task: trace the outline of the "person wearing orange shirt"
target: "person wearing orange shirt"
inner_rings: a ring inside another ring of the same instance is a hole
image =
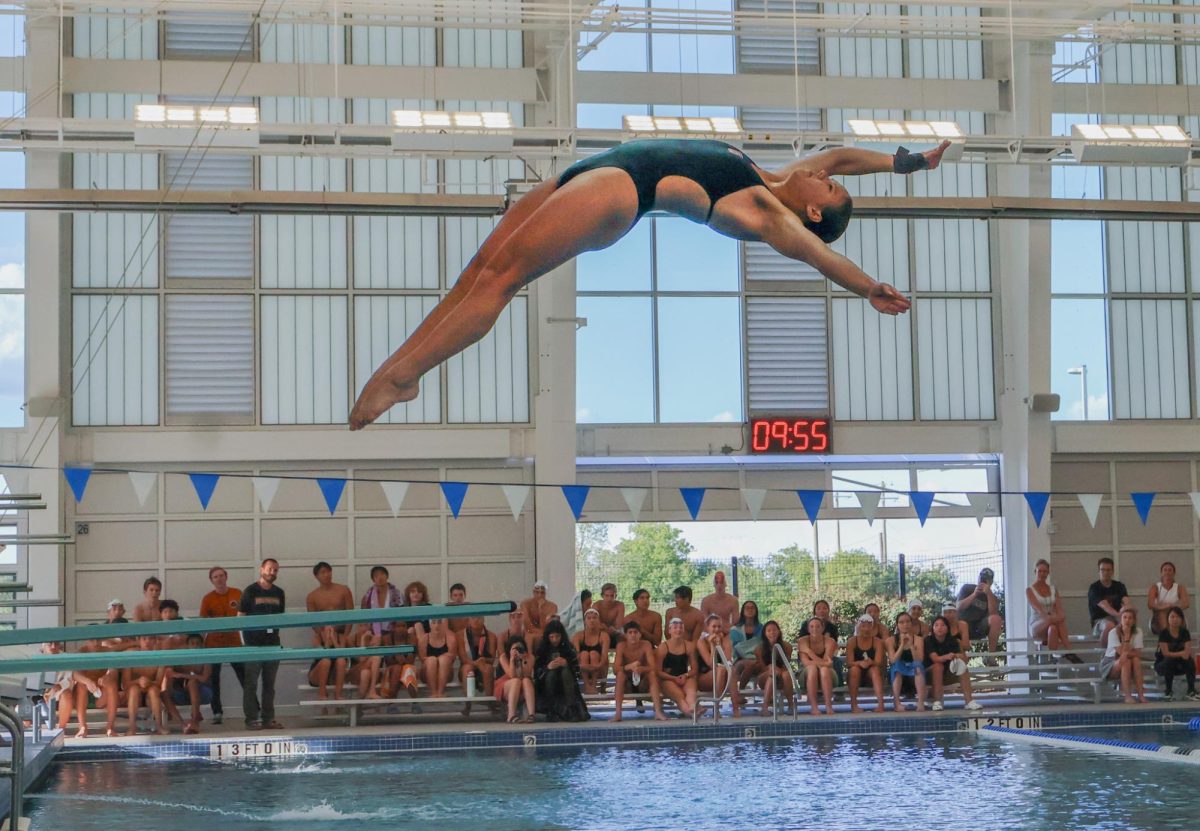
[[[204,596],[200,609],[200,617],[207,618],[237,617],[239,611],[242,592],[238,589],[228,586],[228,573],[223,567],[215,566],[210,569],[209,578],[215,589]],[[221,663],[213,663],[211,667],[210,683],[212,690],[211,704],[214,724],[222,724],[223,718],[220,677]],[[242,643],[239,630],[226,632],[210,632],[205,635],[205,648],[232,647],[240,647]],[[244,669],[241,663],[230,663],[240,686],[244,684]]]

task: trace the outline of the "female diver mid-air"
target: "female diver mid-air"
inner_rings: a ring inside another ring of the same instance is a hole
[[[666,139],[630,141],[583,160],[534,188],[506,212],[454,285],[407,340],[373,374],[358,397],[349,419],[352,431],[366,426],[395,404],[417,397],[421,375],[484,337],[512,297],[527,284],[582,253],[614,245],[645,214],[653,209],[682,216],[734,239],[764,242],[784,256],[809,263],[828,279],[867,300],[879,312],[895,315],[907,311],[912,303],[892,286],[875,281],[848,259],[827,247],[845,231],[853,208],[848,191],[828,177],[888,172],[905,173],[937,168],[949,141],[926,153],[911,154],[902,147],[894,156],[855,148],[830,149],[791,163],[774,173],[758,167],[738,149],[719,141]]]

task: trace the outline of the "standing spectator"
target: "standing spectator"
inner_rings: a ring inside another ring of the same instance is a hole
[[[976,584],[964,584],[958,592],[957,603],[960,620],[967,623],[971,640],[979,640],[986,636],[988,640],[988,652],[998,652],[999,638],[1003,625],[1003,620],[998,611],[998,600],[993,592],[994,572],[989,568],[982,568]],[[997,666],[997,661],[995,657],[990,656],[984,659],[984,665]]]
[[[136,606],[134,612],[134,622],[142,622],[157,621],[161,618],[159,612],[162,589],[162,583],[157,577],[151,576],[144,581],[143,588],[144,595],[143,601]]]
[[[1088,591],[1088,606],[1093,635],[1099,640],[1102,646],[1107,645],[1109,632],[1117,625],[1122,609],[1127,603],[1129,593],[1124,583],[1114,579],[1115,565],[1111,558],[1103,557],[1098,560],[1100,579],[1090,585]]]
[[[200,618],[221,618],[238,616],[242,594],[239,589],[228,587],[228,573],[222,566],[213,566],[209,572],[209,579],[214,588],[203,597],[200,607]],[[223,708],[221,696],[221,663],[213,663],[210,674],[211,702],[214,726],[223,723]],[[238,631],[208,632],[204,637],[205,648],[236,648],[242,645]],[[244,688],[244,666],[240,663],[231,663],[231,667],[237,679],[239,686]]]
[[[614,648],[623,638],[622,628],[626,613],[624,603],[616,599],[617,591],[616,585],[610,582],[604,584],[601,589],[601,599],[595,602],[594,607],[600,615],[601,622],[608,632],[610,645]]]
[[[706,619],[709,614],[715,614],[721,619],[723,631],[727,634],[738,618],[739,600],[735,595],[727,592],[726,576],[723,571],[715,571],[713,578],[714,592],[701,600],[700,610]]]
[[[1173,698],[1172,690],[1174,677],[1178,675],[1184,675],[1187,683],[1186,699],[1193,701],[1200,700],[1195,688],[1196,667],[1191,645],[1191,635],[1185,625],[1185,616],[1181,607],[1173,607],[1168,611],[1167,624],[1159,633],[1154,667],[1157,674],[1163,676],[1165,693],[1168,700]]]
[[[247,730],[282,729],[283,725],[274,719],[275,683],[279,661],[255,661],[244,663],[243,709]],[[239,612],[239,616],[263,616],[281,614],[285,611],[285,592],[275,584],[278,573],[278,563],[273,557],[262,560],[259,580],[243,590]],[[246,646],[261,647],[279,647],[281,643],[278,628],[243,629],[242,635]],[[260,676],[262,680],[261,706],[258,694],[258,684]]]
[[[1151,611],[1151,628],[1153,633],[1158,634],[1166,627],[1169,610],[1175,607],[1185,610],[1190,607],[1190,597],[1185,587],[1175,581],[1176,569],[1173,563],[1166,561],[1160,567],[1160,580],[1148,590],[1148,606]]]

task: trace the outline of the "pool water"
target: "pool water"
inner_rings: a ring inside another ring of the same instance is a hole
[[[68,762],[57,764],[45,786],[25,803],[35,829],[182,829],[192,822],[224,831],[344,828],[365,824],[373,829],[523,829],[804,828],[896,829],[965,823],[969,828],[1040,829],[1197,828],[1200,766],[1124,759],[1098,751],[1024,746],[962,733],[932,736],[841,737],[718,744],[458,752],[391,755],[370,754],[232,764],[190,761]],[[1198,743],[1196,733],[1152,730],[1120,731],[1122,737],[1175,744]]]

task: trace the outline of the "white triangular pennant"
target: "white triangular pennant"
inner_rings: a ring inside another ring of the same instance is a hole
[[[1085,493],[1079,493],[1077,498],[1085,512],[1092,528],[1095,528],[1102,499],[1104,494]]]
[[[12,494],[27,494],[29,490],[30,471],[26,469],[10,467],[2,467],[0,472],[6,483],[7,493]]]
[[[409,485],[407,482],[379,482],[394,517],[398,516],[398,513],[406,496]]]
[[[977,521],[977,525],[981,527],[985,517],[993,505],[993,495],[990,493],[967,493],[966,495],[969,503],[972,508]]]
[[[873,525],[881,495],[879,491],[861,491],[855,492],[864,516],[867,520],[869,525]]]
[[[514,485],[510,484],[501,486],[515,521],[519,520],[520,515],[524,507],[530,491],[530,486],[526,485]]]
[[[157,480],[157,474],[153,472],[147,472],[129,471],[128,476],[140,506],[144,507],[149,495]]]
[[[280,484],[281,479],[273,477],[252,477],[252,484],[255,495],[263,511],[268,513],[274,499]]]
[[[621,492],[632,515],[635,522],[637,522],[648,494],[648,490],[643,488],[621,488]]]
[[[1189,492],[1189,497],[1193,505],[1197,517],[1200,517],[1200,492]]]
[[[752,520],[757,521],[767,493],[766,489],[750,488],[742,488],[742,494],[748,508]]]

